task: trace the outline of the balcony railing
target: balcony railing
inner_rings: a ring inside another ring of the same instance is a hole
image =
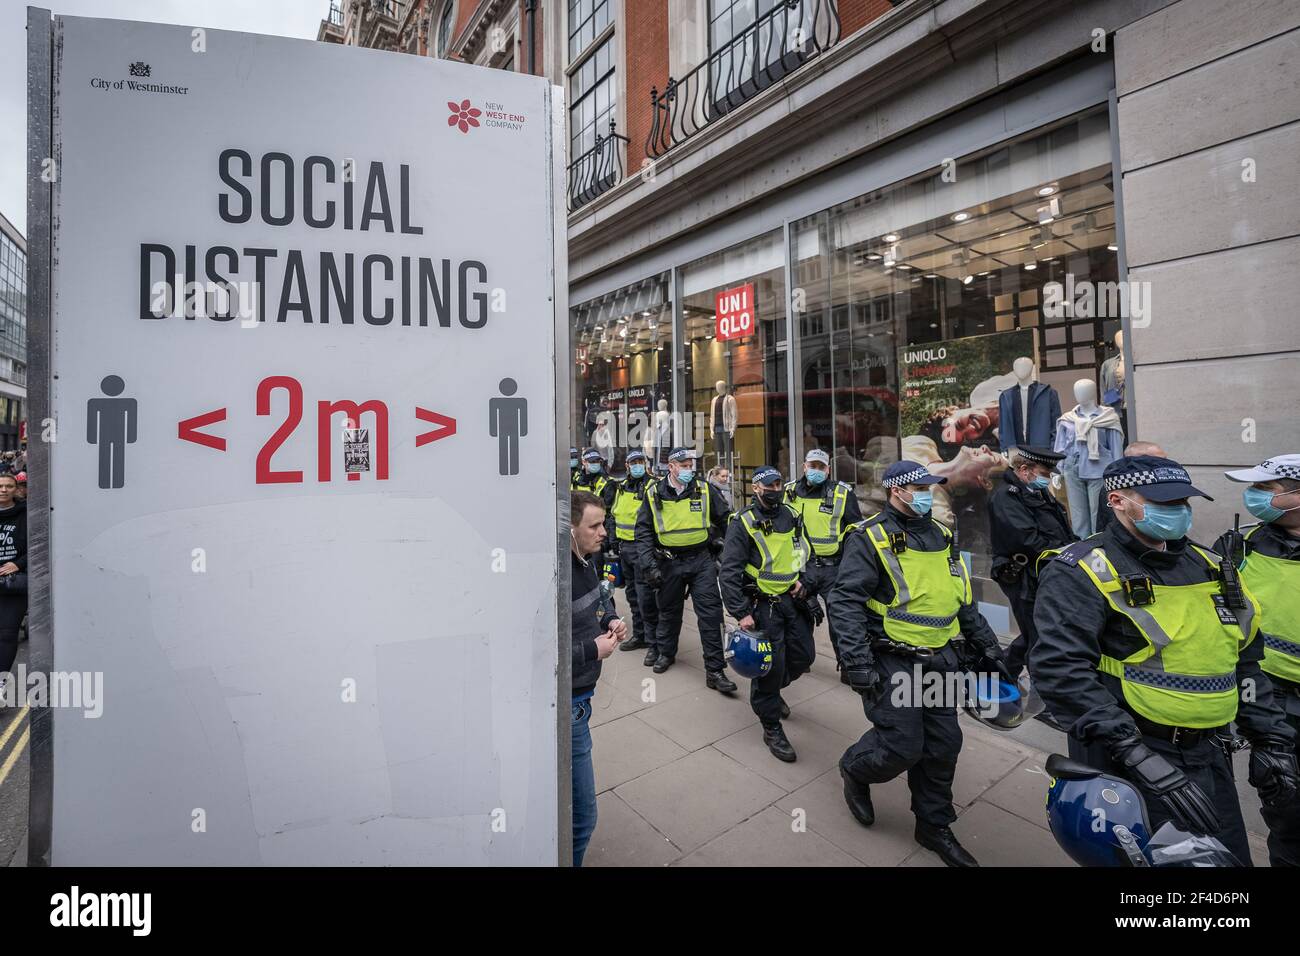
[[[614,123],[611,119],[608,136],[595,135],[595,146],[581,154],[570,163],[568,171],[568,208],[571,212],[622,182],[625,172],[625,150],[628,138],[616,133]]]
[[[331,3],[328,18],[330,24],[336,26],[342,27],[344,22],[343,11],[338,5]]]
[[[707,59],[680,79],[669,77],[663,90],[651,89],[653,119],[646,147],[647,156],[658,157],[783,78],[839,41],[842,32],[837,0],[779,0],[776,6],[711,54]]]

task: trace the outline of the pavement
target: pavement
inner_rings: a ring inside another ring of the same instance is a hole
[[[30,711],[27,707],[6,708],[0,702],[0,867],[26,864],[26,836],[28,815]],[[26,662],[28,645],[25,641],[20,644],[15,666]]]
[[[943,866],[937,855],[916,845],[906,778],[871,787],[877,820],[869,830],[852,819],[844,802],[838,764],[841,753],[869,728],[859,697],[839,682],[825,624],[816,631],[817,658],[811,670],[783,691],[792,716],[782,723],[799,757],[792,765],[774,759],[761,741],[761,729],[748,703],[748,680],[736,679],[741,689],[731,698],[707,689],[698,633],[688,604],[675,666],[660,676],[641,664],[645,651],[616,652],[605,662],[593,703],[592,732],[599,819],[583,865],[592,866]],[[1047,781],[1043,768],[1049,752],[1065,752],[1065,735],[1036,720],[1010,732],[994,731],[964,714],[960,718],[964,739],[954,786],[957,837],[983,866],[1073,866],[1048,831],[1044,809]],[[1238,776],[1255,864],[1267,866],[1266,833],[1254,792],[1245,787],[1244,755],[1239,755]]]

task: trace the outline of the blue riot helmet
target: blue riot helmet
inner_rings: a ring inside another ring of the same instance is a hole
[[[997,665],[995,670],[987,671],[982,669],[969,671],[965,707],[966,712],[973,718],[994,729],[1002,731],[1013,730],[1042,711],[1044,707],[1041,697],[1034,692],[1027,677],[1012,682],[1002,665]]]
[[[1152,836],[1142,795],[1129,782],[1058,754],[1050,754],[1046,764],[1046,770],[1051,782],[1047,793],[1046,812],[1049,828],[1060,847],[1080,866],[1094,867],[1149,866],[1150,861],[1143,851]]]
[[[724,656],[726,661],[736,673],[751,680],[762,678],[770,672],[772,665],[772,651],[770,641],[766,640],[761,632],[735,628],[728,632]]]

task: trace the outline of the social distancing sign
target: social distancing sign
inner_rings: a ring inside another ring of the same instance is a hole
[[[48,327],[52,410],[50,552],[54,669],[103,673],[102,715],[54,714],[50,862],[61,864],[554,864],[560,855],[557,740],[557,488],[556,369],[560,147],[552,118],[563,110],[545,80],[425,58],[211,30],[197,46],[192,27],[62,17],[52,22],[53,294]]]

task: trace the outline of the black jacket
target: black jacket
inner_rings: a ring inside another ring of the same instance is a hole
[[[870,597],[886,604],[893,600],[895,592],[892,582],[880,564],[879,556],[863,528],[880,521],[888,532],[905,532],[907,548],[929,552],[949,550],[948,540],[937,523],[930,516],[908,517],[887,503],[884,510],[849,532],[844,541],[837,579],[827,601],[829,621],[839,637],[844,667],[869,667],[874,659],[871,649],[872,642],[886,637],[882,618],[866,606]],[[973,602],[958,609],[958,618],[962,635],[977,645],[988,647],[997,645],[996,637]]]
[[[1076,540],[1064,509],[1050,493],[1033,488],[1022,482],[1012,469],[1002,473],[1002,481],[989,500],[990,545],[993,558],[991,570],[996,581],[1000,567],[1012,562],[1014,555],[1023,554],[1028,562],[1020,581],[1021,591],[1027,593],[1031,591],[1038,556],[1044,551],[1061,547]]]
[[[15,502],[11,507],[0,512],[0,564],[11,562],[16,564],[20,572],[27,572],[27,510],[24,503]]]
[[[783,504],[770,511],[762,510],[756,502],[739,512],[729,523],[726,533],[719,574],[719,581],[724,605],[733,618],[740,619],[754,612],[755,600],[745,592],[747,583],[754,581],[745,571],[746,565],[761,567],[762,557],[756,544],[741,520],[741,515],[751,511],[758,521],[772,521],[772,532],[783,534],[797,528],[803,540],[803,552],[806,558],[812,554],[812,547],[799,516],[789,507]]]
[[[863,518],[858,500],[852,486],[846,482],[835,482],[828,479],[820,486],[814,487],[807,482],[806,477],[801,476],[792,488],[787,491],[787,499],[792,495],[799,498],[823,498],[823,506],[828,512],[833,506],[833,497],[837,488],[842,486],[848,491],[841,527],[843,528],[860,522]]]
[[[1101,546],[1122,573],[1124,563],[1138,567],[1157,584],[1172,586],[1197,584],[1216,578],[1204,560],[1189,549],[1187,539],[1169,542],[1166,551],[1152,551],[1142,544],[1117,520],[1101,533],[1075,545],[1041,565],[1034,620],[1038,635],[1028,661],[1033,683],[1055,718],[1082,742],[1109,741],[1136,734],[1136,723],[1124,699],[1119,679],[1096,669],[1102,654],[1121,660],[1146,646],[1146,641],[1128,619],[1114,611],[1077,562],[1092,547]],[[1264,642],[1257,637],[1241,652],[1237,668],[1238,684],[1247,689],[1239,703],[1236,725],[1251,741],[1269,737],[1290,741],[1294,735],[1273,700],[1272,685],[1259,666]]]
[[[582,561],[571,550],[571,631],[572,693],[575,697],[594,688],[600,676],[602,664],[597,652],[596,639],[607,630],[611,622],[619,618],[612,611],[601,591],[596,556],[587,561]]]
[[[664,477],[657,482],[657,492],[662,500],[675,500],[686,497],[709,495],[711,534],[720,538],[725,535],[731,511],[720,491],[715,487],[697,477],[679,493],[674,490],[668,477]],[[635,540],[644,553],[643,564],[654,561],[653,549],[660,547],[654,528],[654,521],[647,494],[647,500],[643,501],[636,520]]]

